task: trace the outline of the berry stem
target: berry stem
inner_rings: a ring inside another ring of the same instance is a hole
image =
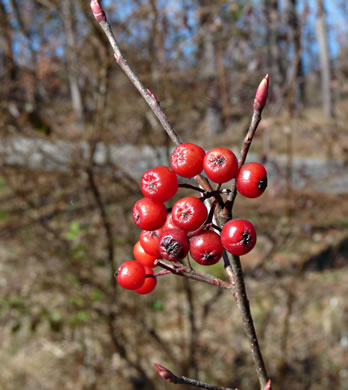
[[[152,275],[146,275],[146,277],[152,276],[156,277],[170,274],[172,273],[171,271],[167,270],[163,269],[165,270],[158,271],[160,272],[155,273]]]
[[[193,269],[190,269],[184,266],[183,265],[179,268],[172,266],[159,259],[157,265],[167,270],[176,275],[182,276],[191,279],[206,283],[212,285],[222,288],[227,289],[231,289],[232,285],[231,284],[213,276],[209,274],[197,271]]]
[[[183,184],[179,184],[180,189],[181,188],[185,188],[194,190],[200,192],[204,194],[206,193],[206,190],[202,188],[192,185],[188,183],[181,183]]]

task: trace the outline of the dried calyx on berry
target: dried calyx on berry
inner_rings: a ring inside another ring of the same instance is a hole
[[[185,258],[189,250],[190,244],[189,240],[186,233],[180,229],[171,229],[163,232],[160,237],[159,245],[159,249],[161,257],[167,260],[175,262],[175,261],[179,261]]]

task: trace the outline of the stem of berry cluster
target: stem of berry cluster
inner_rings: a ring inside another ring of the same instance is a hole
[[[239,257],[232,256],[232,266],[226,253],[224,259],[226,272],[230,280],[230,283],[225,282],[210,275],[201,273],[187,268],[183,266],[179,268],[169,265],[161,260],[157,264],[166,270],[181,276],[211,284],[224,288],[231,289],[235,297],[241,314],[243,326],[248,338],[257,373],[261,388],[264,389],[267,385],[267,375],[260,348],[258,342],[252,317],[245,287],[243,273]],[[99,0],[91,0],[91,9],[96,19],[106,35],[113,49],[116,61],[150,107],[175,145],[179,145],[181,141],[162,110],[157,99],[151,91],[144,87],[137,76],[127,63],[126,59],[123,56],[102,8]],[[244,140],[241,155],[239,161],[239,166],[244,164],[249,148],[258,125],[261,119],[261,113],[267,99],[268,83],[268,74],[262,81],[257,91],[254,103],[254,111],[249,130]],[[235,185],[233,185],[225,203],[223,201],[219,193],[215,194],[217,202],[217,218],[221,228],[232,216],[232,209],[236,195],[236,190]],[[198,175],[193,179],[195,179],[199,186],[208,192],[213,192],[213,188],[204,176]],[[187,378],[174,376],[180,380],[172,383],[183,383],[196,385],[192,382],[201,383]],[[210,389],[221,389],[223,388],[214,387],[202,387]],[[160,371],[156,368],[162,377],[163,376]]]
[[[231,284],[213,276],[210,274],[205,273],[194,270],[195,269],[188,268],[181,264],[179,266],[175,266],[167,263],[161,260],[157,260],[157,265],[164,269],[169,271],[174,274],[198,281],[226,289],[230,289],[232,288]]]

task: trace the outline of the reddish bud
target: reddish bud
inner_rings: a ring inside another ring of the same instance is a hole
[[[254,109],[258,111],[262,111],[266,103],[268,94],[269,80],[269,75],[267,74],[261,82],[258,87],[255,98],[254,103]]]
[[[271,386],[272,382],[271,384],[271,379],[269,379],[264,389],[265,390],[271,390],[272,387]]]
[[[91,0],[90,5],[92,11],[94,16],[98,22],[106,21],[106,16],[104,10],[103,10],[99,0]]]
[[[177,383],[177,378],[173,373],[163,366],[159,364],[155,363],[154,362],[154,366],[160,376],[164,379],[172,383]]]
[[[155,95],[151,90],[147,88],[146,90],[148,93],[154,100],[158,105],[160,105],[159,101]]]

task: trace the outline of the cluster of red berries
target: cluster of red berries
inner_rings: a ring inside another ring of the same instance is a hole
[[[171,169],[165,166],[159,166],[146,171],[143,175],[141,181],[141,189],[144,197],[135,203],[133,210],[133,218],[136,225],[142,229],[139,241],[135,244],[133,252],[135,260],[126,261],[120,267],[117,273],[117,281],[124,288],[134,290],[140,294],[146,294],[152,291],[156,287],[157,281],[153,271],[158,259],[164,259],[171,262],[177,262],[185,258],[189,252],[193,260],[202,265],[213,265],[219,261],[225,249],[236,256],[244,255],[252,250],[256,242],[256,230],[249,221],[242,219],[233,219],[226,223],[221,231],[221,235],[209,228],[213,225],[208,220],[208,211],[202,199],[191,196],[185,197],[177,201],[169,214],[164,203],[170,200],[177,192],[179,186],[177,175],[186,178],[191,178],[204,171],[210,180],[220,184],[235,179],[237,191],[246,197],[253,198],[260,196],[264,191],[267,185],[267,174],[265,169],[260,163],[250,163],[243,165],[239,170],[237,158],[231,150],[222,147],[214,148],[206,153],[201,147],[190,143],[186,143],[178,146],[171,155]]]

